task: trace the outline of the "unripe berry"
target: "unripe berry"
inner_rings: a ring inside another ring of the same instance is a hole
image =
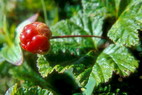
[[[43,23],[39,22],[34,22],[34,23],[26,25],[20,35],[21,46],[24,50],[34,53],[42,54],[48,51],[50,47],[50,44],[49,39],[51,38],[52,34],[47,25]]]

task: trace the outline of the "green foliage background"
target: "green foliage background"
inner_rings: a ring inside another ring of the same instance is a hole
[[[0,0],[0,13],[1,11],[0,20],[0,95],[69,95],[123,95],[132,94],[139,95],[141,91],[139,87],[142,82],[141,60],[142,58],[142,32],[141,34],[142,26],[142,0],[74,0]],[[19,45],[19,31],[21,31],[21,26],[23,27],[30,20],[26,19],[34,15],[35,13],[39,14],[37,21],[45,22],[50,28],[52,32],[53,36],[66,35],[93,35],[102,36],[108,39],[92,38],[78,38],[58,39],[54,39],[50,40],[51,46],[51,50],[45,55],[38,55],[29,53],[21,49]]]

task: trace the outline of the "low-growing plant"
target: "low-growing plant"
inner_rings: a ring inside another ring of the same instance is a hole
[[[17,83],[8,89],[5,95],[96,95],[100,94],[101,95],[122,94],[124,95],[128,93],[124,92],[121,92],[121,89],[117,89],[112,93],[110,85],[104,87],[100,87],[101,84],[106,83],[116,74],[122,77],[128,77],[135,72],[139,65],[140,60],[136,56],[142,57],[140,55],[142,50],[141,43],[141,35],[138,33],[141,32],[142,26],[142,0],[82,0],[82,9],[79,10],[78,13],[69,19],[65,19],[58,22],[54,25],[50,26],[51,25],[46,26],[47,22],[46,18],[45,24],[40,22],[36,22],[39,14],[36,14],[24,21],[16,27],[16,31],[14,36],[9,31],[10,31],[7,25],[6,17],[3,15],[3,27],[0,31],[0,43],[4,43],[0,51],[0,68],[2,63],[6,61],[13,64],[18,66],[11,66],[9,73],[14,79],[19,80]],[[138,53],[134,55],[134,51]],[[45,9],[44,11],[45,15],[46,13]],[[50,31],[52,33],[47,33]]]

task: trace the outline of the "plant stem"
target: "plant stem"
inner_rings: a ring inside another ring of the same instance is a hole
[[[47,17],[45,4],[44,0],[41,0],[42,5],[43,9],[44,17],[46,25],[47,23]]]
[[[100,36],[90,35],[65,35],[63,36],[52,36],[51,40],[52,39],[63,38],[67,38],[80,37],[94,37],[103,39],[110,40],[108,38]]]

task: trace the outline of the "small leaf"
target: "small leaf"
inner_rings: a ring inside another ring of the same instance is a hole
[[[138,66],[138,62],[131,54],[126,47],[121,47],[117,45],[111,45],[103,51],[98,57],[94,66],[93,67],[91,72],[89,78],[88,82],[85,87],[86,87],[86,89],[84,93],[87,95],[91,95],[91,94],[93,91],[94,87],[96,87],[99,83],[106,82],[112,77],[112,74],[114,71],[122,76],[126,76],[131,75],[129,74],[135,71],[135,70]]]
[[[112,27],[108,33],[108,37],[116,43],[120,45],[124,45],[129,47],[137,45],[139,43],[138,30],[139,29],[141,29],[142,24],[141,20],[142,22],[142,1],[140,0],[136,0],[138,1],[134,1],[128,6],[127,7],[125,10],[120,16],[116,22]]]
[[[0,55],[7,61],[15,65],[21,65],[23,62],[23,54],[21,49],[19,45],[16,45],[8,46],[7,45],[3,47],[1,51],[1,54]]]

